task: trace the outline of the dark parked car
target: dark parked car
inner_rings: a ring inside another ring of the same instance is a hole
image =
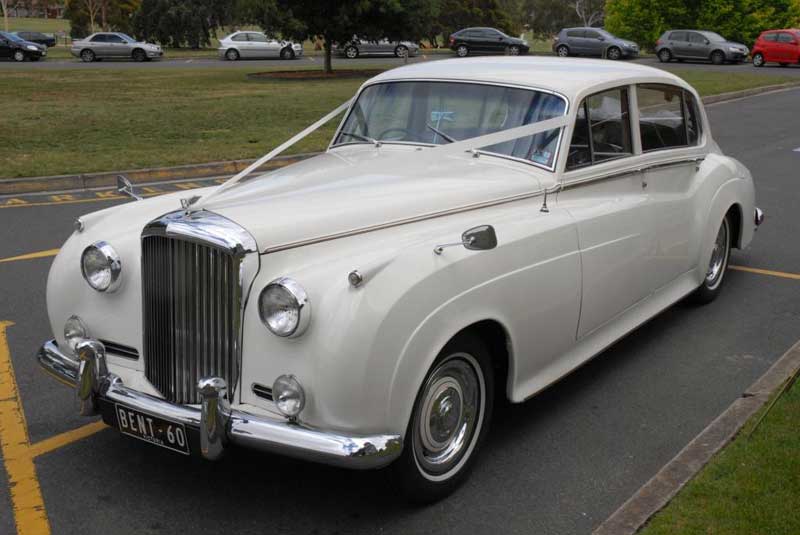
[[[449,46],[460,58],[472,54],[505,54],[514,55],[527,54],[529,50],[527,41],[509,36],[499,30],[492,28],[475,27],[477,28],[466,28],[452,34],[449,38]]]
[[[27,31],[21,31],[12,33],[24,40],[49,47],[54,47],[57,43],[55,36],[39,32]]]
[[[727,62],[742,62],[747,58],[749,50],[744,44],[728,41],[723,37],[716,33],[708,31],[688,30],[668,30],[656,41],[656,54],[661,62],[668,62],[673,59],[683,60],[685,59],[708,60],[717,65]]]
[[[579,28],[563,28],[556,37],[553,44],[553,50],[559,57],[566,57],[572,55],[578,55],[604,57],[614,60],[639,56],[639,47],[637,43],[619,38],[601,28],[583,27]]]
[[[0,58],[9,58],[19,62],[27,60],[37,61],[47,55],[47,48],[43,45],[41,45],[24,40],[14,34],[0,31]]]

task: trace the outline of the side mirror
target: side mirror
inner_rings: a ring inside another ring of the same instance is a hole
[[[704,39],[704,44],[707,45],[711,44],[710,43],[710,42],[707,38],[705,41]]]
[[[599,41],[605,41],[605,38],[601,36],[597,38]]]
[[[434,248],[434,253],[438,255],[442,254],[444,249],[448,247],[458,246],[460,245],[469,250],[477,251],[494,249],[497,245],[497,238],[495,230],[491,225],[482,225],[470,229],[464,232],[461,238],[461,242],[439,245]]]

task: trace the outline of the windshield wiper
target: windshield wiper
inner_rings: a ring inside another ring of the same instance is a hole
[[[454,138],[444,133],[430,124],[426,122],[426,127],[433,131],[433,132],[437,134],[447,141],[451,143],[457,141]]]
[[[381,142],[373,138],[352,132],[341,132],[340,135],[344,136],[348,136],[359,140],[373,144],[376,147],[381,147]]]

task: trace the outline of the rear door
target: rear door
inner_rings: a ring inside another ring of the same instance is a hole
[[[674,57],[688,57],[689,52],[688,45],[689,45],[688,41],[687,32],[683,31],[674,31],[669,33],[668,39],[669,45]]]
[[[569,47],[571,53],[580,54],[585,52],[585,48],[584,37],[585,31],[582,29],[571,29],[566,32]]]

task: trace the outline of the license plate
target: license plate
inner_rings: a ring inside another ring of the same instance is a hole
[[[170,421],[115,403],[115,410],[119,429],[122,433],[173,451],[188,455],[189,451],[187,436],[185,428],[183,424]]]

